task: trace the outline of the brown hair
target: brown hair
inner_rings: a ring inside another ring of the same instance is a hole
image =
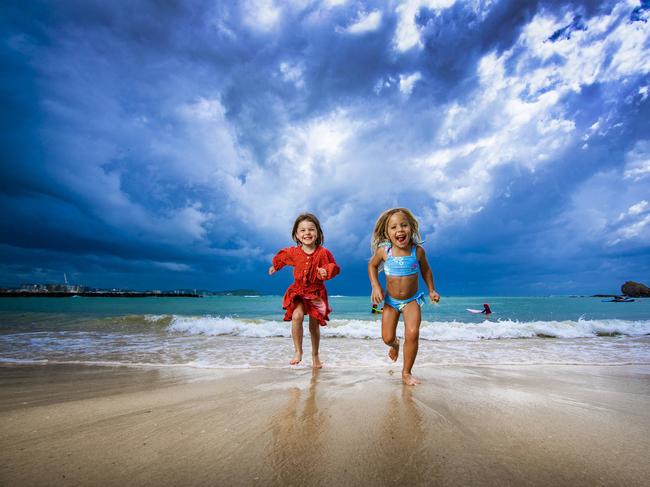
[[[373,255],[382,243],[389,241],[388,232],[387,233],[388,220],[395,214],[401,212],[405,215],[408,222],[412,229],[411,238],[412,243],[418,245],[423,242],[419,232],[419,226],[417,221],[411,211],[405,208],[392,208],[383,212],[379,217],[375,225],[371,239],[371,248]]]
[[[300,243],[296,237],[298,226],[301,222],[306,220],[309,221],[315,225],[317,231],[316,246],[321,246],[324,241],[324,235],[322,231],[320,223],[318,219],[314,214],[310,213],[301,213],[296,219],[293,226],[292,233],[292,238],[296,243]]]

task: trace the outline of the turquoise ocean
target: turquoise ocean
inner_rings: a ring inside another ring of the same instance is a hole
[[[215,296],[198,298],[0,298],[0,364],[43,364],[58,363],[114,366],[224,368],[286,368],[293,349],[290,334],[290,323],[282,321],[281,296]],[[444,297],[439,305],[424,305],[416,367],[455,365],[595,364],[602,365],[650,364],[650,299],[639,299],[629,303],[613,303],[590,297]],[[321,358],[328,368],[401,367],[389,362],[386,356],[387,349],[381,340],[380,315],[371,314],[369,297],[331,296],[332,318],[327,327],[322,327]],[[489,317],[470,314],[465,308],[482,308],[482,303],[489,303],[494,313]],[[305,326],[304,350],[306,359],[300,367],[309,366],[310,340]],[[400,322],[398,335],[404,330]]]

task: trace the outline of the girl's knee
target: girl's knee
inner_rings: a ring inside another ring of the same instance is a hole
[[[292,320],[295,321],[302,321],[304,317],[304,311],[299,307],[294,310],[292,314]]]
[[[404,337],[406,341],[417,341],[419,338],[419,328],[414,327],[412,328],[408,328],[404,330]]]
[[[382,338],[385,344],[387,345],[391,345],[395,342],[396,336],[395,334],[382,334]]]

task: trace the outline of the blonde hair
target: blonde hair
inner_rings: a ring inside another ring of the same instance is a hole
[[[397,213],[401,212],[405,215],[408,222],[411,227],[411,243],[418,245],[422,244],[423,242],[419,232],[419,226],[417,221],[411,211],[405,208],[394,208],[384,211],[379,217],[374,228],[371,240],[371,250],[373,255],[382,244],[390,241],[387,230],[389,218]]]

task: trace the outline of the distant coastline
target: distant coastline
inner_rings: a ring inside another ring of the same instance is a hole
[[[72,292],[58,291],[48,292],[50,291],[7,291],[1,290],[0,297],[24,297],[28,298],[33,297],[61,298],[70,297],[93,297],[100,298],[104,297],[119,298],[161,297],[182,297],[201,298],[201,294],[190,292],[158,292],[148,291],[144,292],[126,291],[117,292],[109,291]]]
[[[258,290],[250,289],[232,289],[234,290],[216,291],[199,291],[205,296],[261,296],[261,294]]]
[[[208,291],[184,290],[162,291],[157,290],[149,291],[109,290],[75,290],[56,289],[50,290],[42,288],[0,289],[0,297],[18,297],[31,298],[36,297],[57,298],[80,297],[103,298],[132,298],[155,297],[175,297],[198,298],[208,296],[257,296],[261,295],[258,290],[244,289],[239,289],[220,291]]]

